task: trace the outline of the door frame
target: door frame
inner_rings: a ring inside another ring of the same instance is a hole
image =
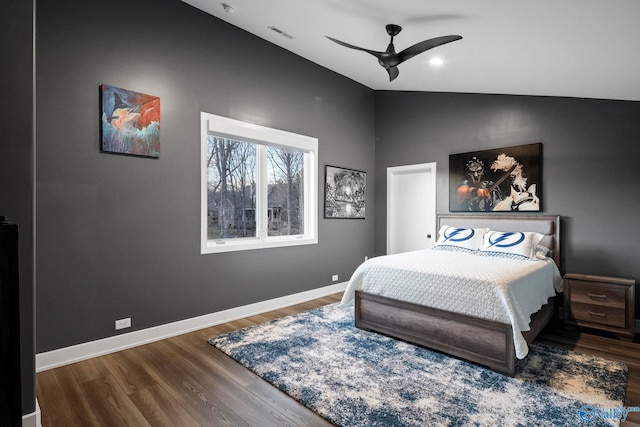
[[[397,175],[403,175],[430,171],[432,175],[431,186],[428,190],[428,194],[431,198],[430,202],[433,207],[433,223],[431,228],[433,231],[431,239],[437,238],[437,232],[436,228],[437,218],[436,193],[437,189],[436,180],[437,175],[436,162],[425,163],[399,166],[387,167],[387,212],[386,231],[386,253],[391,254],[391,239],[390,233],[392,221],[391,208],[394,200],[393,190],[393,181]]]

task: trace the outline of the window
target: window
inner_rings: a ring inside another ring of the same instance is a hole
[[[212,253],[317,243],[317,139],[239,121],[202,112],[201,117],[201,187],[202,192],[201,221],[201,253]]]

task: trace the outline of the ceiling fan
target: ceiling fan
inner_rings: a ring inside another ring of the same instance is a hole
[[[398,35],[402,29],[400,25],[390,24],[386,26],[386,32],[390,35],[391,39],[386,51],[383,52],[370,50],[349,44],[333,38],[325,36],[330,40],[340,45],[353,49],[364,51],[376,57],[380,65],[388,71],[390,81],[393,81],[399,74],[398,65],[403,62],[425,51],[444,44],[462,39],[460,35],[450,35],[433,38],[415,44],[397,53],[393,44],[394,36]]]

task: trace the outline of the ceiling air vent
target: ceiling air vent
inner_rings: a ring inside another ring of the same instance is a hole
[[[291,35],[285,32],[274,26],[271,26],[267,28],[281,35],[290,39],[291,39],[295,38]]]

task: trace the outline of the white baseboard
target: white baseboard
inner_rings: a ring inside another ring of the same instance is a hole
[[[130,348],[212,326],[297,304],[346,290],[347,282],[343,282],[328,286],[269,300],[243,306],[197,317],[115,336],[99,340],[36,354],[36,372],[42,371]]]
[[[35,411],[30,414],[23,415],[22,420],[22,427],[41,427],[41,418],[40,407],[36,398],[35,405]]]

